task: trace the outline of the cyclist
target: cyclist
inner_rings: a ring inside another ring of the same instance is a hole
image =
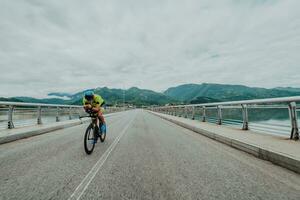
[[[103,110],[105,110],[101,107],[106,103],[100,95],[93,94],[95,93],[92,91],[86,91],[83,98],[83,105],[86,112],[92,112],[98,115],[99,120],[101,120],[102,124],[102,125],[99,130],[100,132],[100,129],[102,133],[106,133],[106,125],[103,114]],[[95,138],[95,142],[97,142],[97,138]]]

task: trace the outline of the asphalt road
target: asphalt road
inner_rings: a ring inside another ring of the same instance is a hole
[[[163,120],[145,111],[135,110],[114,115],[107,119],[108,127],[107,140],[103,143],[98,143],[93,154],[87,157],[83,148],[83,135],[87,124],[82,125],[6,144],[0,145],[0,199],[136,199],[240,199],[300,199],[300,175],[249,155]]]

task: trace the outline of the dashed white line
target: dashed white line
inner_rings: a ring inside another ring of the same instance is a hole
[[[103,165],[112,151],[113,151],[117,144],[125,133],[129,127],[132,123],[134,119],[134,117],[127,125],[119,135],[104,153],[99,159],[95,165],[94,165],[90,171],[81,182],[77,187],[75,190],[68,199],[69,200],[79,200],[85,191],[88,187],[91,182],[94,178],[97,173]]]

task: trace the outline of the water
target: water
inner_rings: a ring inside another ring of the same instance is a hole
[[[27,109],[25,110],[16,110],[13,115],[13,122],[15,127],[17,128],[27,126],[32,126],[37,124],[37,110],[31,109]],[[42,123],[44,124],[55,123],[56,121],[56,110],[47,110],[47,113],[46,111],[42,112]],[[7,129],[8,123],[8,114],[7,109],[0,109],[0,130],[3,130]],[[60,121],[64,121],[69,120],[69,112],[67,111],[62,111],[60,114],[59,119]],[[79,117],[79,114],[73,112],[71,116],[73,120],[74,119]]]
[[[289,118],[289,112],[287,108],[278,108],[274,109],[266,108],[252,108],[248,109],[249,129],[254,131],[259,132],[266,134],[280,135],[289,137],[291,132],[291,122]],[[238,108],[231,109],[222,109],[222,123],[223,125],[237,128],[241,129],[243,125],[242,116],[242,110]],[[218,118],[217,117],[217,109],[206,109],[206,118],[207,122],[212,123],[217,123]],[[202,109],[195,109],[195,120],[202,120]],[[177,114],[178,115],[184,116],[184,110],[180,110]],[[192,118],[191,112],[188,110],[188,118]],[[298,111],[298,124],[300,124],[299,118],[300,118]]]

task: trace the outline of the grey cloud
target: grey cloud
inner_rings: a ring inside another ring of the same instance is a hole
[[[17,95],[44,96],[49,92],[56,91],[74,92],[82,89],[102,86],[117,87],[121,88],[135,86],[161,91],[173,85],[193,82],[197,83],[206,82],[226,83],[268,87],[283,86],[289,86],[300,87],[300,59],[299,55],[300,47],[300,0],[287,0],[283,1],[269,0],[242,1],[238,0],[189,0],[185,1],[175,0],[130,0],[126,1],[116,0],[107,1],[101,0],[53,0],[49,1],[27,0],[18,1],[2,0],[0,4],[0,96],[13,96]]]

